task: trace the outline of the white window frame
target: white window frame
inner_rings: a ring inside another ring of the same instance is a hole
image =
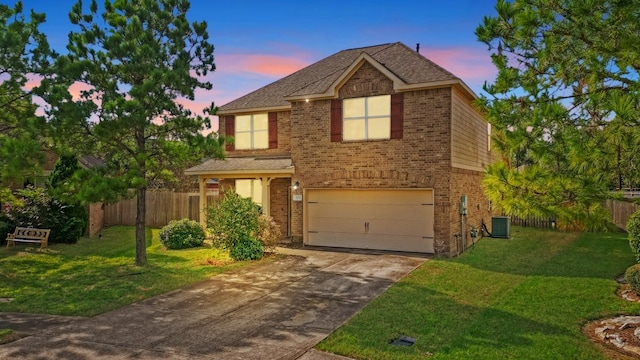
[[[238,150],[269,149],[269,142],[268,113],[257,113],[259,114],[239,115],[235,117],[235,149]],[[266,123],[266,129],[255,130],[255,121],[257,116],[264,116]],[[256,146],[256,133],[264,133],[266,136],[266,143],[261,146],[260,147]],[[245,120],[242,118],[247,118],[248,116],[249,122],[249,129],[243,131],[237,129],[241,128],[238,123],[239,120]],[[250,136],[249,144],[246,145],[238,141],[238,134],[249,134]]]
[[[387,140],[391,138],[391,95],[380,95],[378,96],[374,96],[357,98],[343,99],[343,114],[342,125],[343,127],[342,132],[344,141],[378,140]],[[373,137],[370,133],[370,120],[380,119],[384,119],[388,119],[388,131],[384,137]],[[380,99],[382,98],[386,98],[388,103],[389,110],[387,114],[369,115],[370,108],[369,104],[372,99]],[[364,107],[362,115],[352,116],[345,116],[345,111],[347,107],[346,102],[356,100],[364,100]],[[346,124],[350,121],[364,121],[364,134],[361,136],[350,137],[348,132],[346,130]]]

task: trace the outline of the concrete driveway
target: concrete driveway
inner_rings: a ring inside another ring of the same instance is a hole
[[[27,332],[31,336],[0,346],[0,359],[253,359],[317,359],[334,358],[310,349],[318,343],[391,285],[425,261],[424,257],[382,253],[365,253],[291,249],[278,249],[282,253],[292,255],[273,262],[219,275],[202,282],[91,318],[43,317],[22,314],[0,313],[0,328],[11,328]]]

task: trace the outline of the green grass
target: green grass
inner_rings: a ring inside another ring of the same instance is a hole
[[[159,243],[159,229],[147,229],[147,249],[148,265],[144,267],[135,267],[135,229],[131,227],[112,227],[104,230],[102,238],[83,238],[76,244],[52,244],[46,249],[30,246],[18,245],[8,248],[0,247],[0,298],[13,298],[8,302],[0,302],[0,312],[22,312],[63,315],[90,316],[109,311],[155,295],[167,292],[210,277],[230,269],[247,266],[250,262],[231,262],[227,253],[208,247],[180,250],[167,250]]]
[[[485,238],[459,258],[429,260],[370,304],[346,324],[318,345],[318,349],[361,359],[452,359],[603,359],[607,358],[580,330],[590,320],[621,314],[640,314],[640,305],[622,300],[615,293],[617,286],[616,280],[634,261],[625,233],[581,234],[513,227],[511,240]],[[402,335],[416,338],[417,342],[411,347],[391,346],[389,341]]]

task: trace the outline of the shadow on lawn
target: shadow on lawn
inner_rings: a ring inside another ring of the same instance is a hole
[[[576,233],[515,227],[510,240],[504,239],[484,238],[478,244],[453,261],[483,270],[518,275],[550,276],[613,279],[625,272],[626,268],[635,262],[625,234],[615,233]]]
[[[565,328],[524,317],[510,312],[488,307],[481,307],[458,302],[452,296],[425,286],[410,284],[400,291],[409,298],[422,299],[422,302],[408,302],[400,304],[395,301],[386,301],[384,297],[378,300],[371,309],[368,308],[349,322],[344,328],[339,329],[320,346],[321,350],[359,349],[358,353],[345,353],[351,356],[369,358],[419,358],[425,354],[458,354],[453,358],[471,358],[475,355],[481,354],[483,358],[513,358],[512,354],[522,347],[524,355],[539,337],[554,338],[570,338],[574,336]],[[417,339],[416,343],[410,347],[400,347],[389,344],[390,340],[397,338],[404,335]]]

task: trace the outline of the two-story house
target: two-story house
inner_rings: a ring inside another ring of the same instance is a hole
[[[208,179],[218,178],[222,187],[234,187],[236,192],[254,199],[281,227],[283,233],[308,245],[420,252],[452,256],[461,252],[472,240],[469,236],[471,227],[479,229],[483,221],[489,222],[490,205],[481,188],[481,176],[490,159],[488,125],[472,104],[476,96],[461,79],[401,43],[393,43],[341,51],[220,107],[219,134],[233,137],[234,142],[227,145],[227,159],[211,160],[187,170],[185,174],[198,175],[202,194]],[[466,200],[465,215],[461,215],[460,207],[463,196]],[[207,204],[201,202],[202,212]]]

